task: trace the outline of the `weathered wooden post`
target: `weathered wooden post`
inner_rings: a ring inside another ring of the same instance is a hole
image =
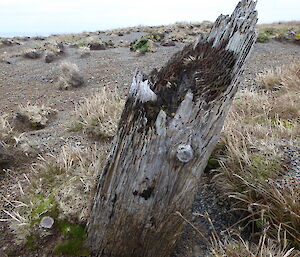
[[[256,39],[255,25],[257,21],[256,2],[249,0],[242,0],[237,6],[231,17],[221,15],[216,21],[209,35],[200,37],[196,43],[187,46],[180,52],[174,55],[166,65],[158,72],[152,72],[148,77],[137,71],[133,79],[129,96],[126,103],[106,166],[99,174],[96,195],[88,227],[88,242],[93,256],[134,257],[162,257],[169,256],[180,236],[184,222],[175,214],[176,210],[186,215],[190,210],[197,183],[218,140],[227,113],[236,92],[241,69]]]

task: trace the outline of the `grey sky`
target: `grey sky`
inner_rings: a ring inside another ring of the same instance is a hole
[[[174,0],[170,1],[156,0],[140,1],[142,0],[112,0],[108,1],[94,0],[0,0],[0,36],[25,35],[36,35],[43,34],[91,31],[139,25],[153,25],[168,24],[180,21],[196,21],[209,20],[214,21],[219,14],[230,14],[239,0]],[[265,23],[279,21],[300,20],[300,0],[259,0],[257,8],[259,12],[259,23]]]

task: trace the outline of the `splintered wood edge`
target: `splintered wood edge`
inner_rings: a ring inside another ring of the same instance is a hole
[[[239,2],[231,16],[227,15],[220,15],[215,22],[209,34],[205,36],[201,34],[194,44],[194,50],[199,44],[212,43],[212,47],[217,48],[224,44],[225,44],[224,48],[229,51],[235,54],[237,61],[232,74],[237,74],[241,68],[251,49],[257,37],[257,32],[255,26],[258,21],[256,7],[257,1],[249,0],[243,0]],[[150,81],[144,79],[143,73],[140,69],[136,69],[130,89],[129,96],[134,99],[135,104],[137,102],[145,103],[150,101],[154,102],[157,100],[157,96],[151,89],[151,85]]]

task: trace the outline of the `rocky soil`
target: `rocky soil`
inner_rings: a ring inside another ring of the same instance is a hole
[[[9,217],[2,211],[10,208],[10,203],[6,200],[15,198],[10,195],[11,189],[18,187],[17,180],[30,169],[31,164],[36,162],[39,155],[59,153],[62,146],[66,144],[89,145],[95,142],[79,132],[69,132],[67,128],[76,105],[83,102],[84,98],[92,95],[104,86],[118,89],[119,93],[125,96],[131,83],[133,72],[138,67],[148,74],[153,68],[160,68],[170,57],[174,53],[182,49],[185,43],[176,41],[174,46],[162,46],[158,41],[155,46],[156,51],[143,54],[130,51],[129,46],[119,46],[126,42],[131,42],[148,33],[142,31],[107,35],[103,33],[90,33],[90,36],[96,36],[106,41],[112,40],[117,47],[104,50],[91,50],[91,55],[83,58],[80,56],[79,49],[64,43],[64,54],[49,64],[45,62],[44,57],[33,59],[24,58],[18,54],[20,50],[35,46],[55,37],[45,38],[23,38],[15,40],[20,43],[0,46],[0,104],[0,114],[10,114],[11,122],[18,111],[18,105],[24,105],[28,103],[48,106],[57,110],[57,114],[43,129],[33,130],[18,128],[20,133],[24,133],[30,144],[27,153],[21,161],[17,160],[10,166],[5,167],[0,173],[0,218],[5,219]],[[290,63],[295,60],[299,60],[300,52],[300,46],[293,44],[274,41],[255,44],[252,53],[245,66],[245,70],[241,79],[241,87],[250,87],[256,84],[255,79],[256,74],[270,68]],[[208,212],[216,229],[220,231],[233,222],[234,218],[228,211],[228,205],[210,182],[210,177],[207,175],[199,188],[192,211],[201,213]],[[63,91],[58,89],[57,83],[59,76],[59,64],[63,61],[68,61],[77,64],[86,81],[86,85],[82,87]],[[188,224],[174,256],[201,256],[206,249],[205,240]],[[0,222],[0,256],[6,256],[4,252],[8,252],[15,247],[12,233],[5,222]],[[191,219],[207,238],[212,229],[203,218],[196,215],[191,215]],[[9,256],[49,256],[42,249],[33,254],[20,251]],[[292,157],[297,161],[299,156],[295,150]]]

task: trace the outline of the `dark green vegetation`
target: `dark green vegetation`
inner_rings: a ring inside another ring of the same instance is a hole
[[[143,36],[132,43],[130,45],[130,50],[132,51],[145,52],[149,52],[154,51],[153,47],[153,43],[162,40],[162,37],[159,35],[155,35],[147,35]]]
[[[259,42],[263,43],[267,42],[271,39],[279,40],[281,41],[294,42],[300,44],[300,29],[299,22],[290,22],[286,23],[276,23],[265,25],[258,25],[259,33],[257,40]]]
[[[84,247],[84,241],[86,240],[87,236],[85,229],[85,227],[80,225],[74,225],[70,223],[67,221],[63,220],[58,222],[58,227],[63,236],[64,240],[63,240],[57,244],[53,250],[54,255],[55,254],[69,255],[78,256],[89,256],[89,252],[87,248]]]

